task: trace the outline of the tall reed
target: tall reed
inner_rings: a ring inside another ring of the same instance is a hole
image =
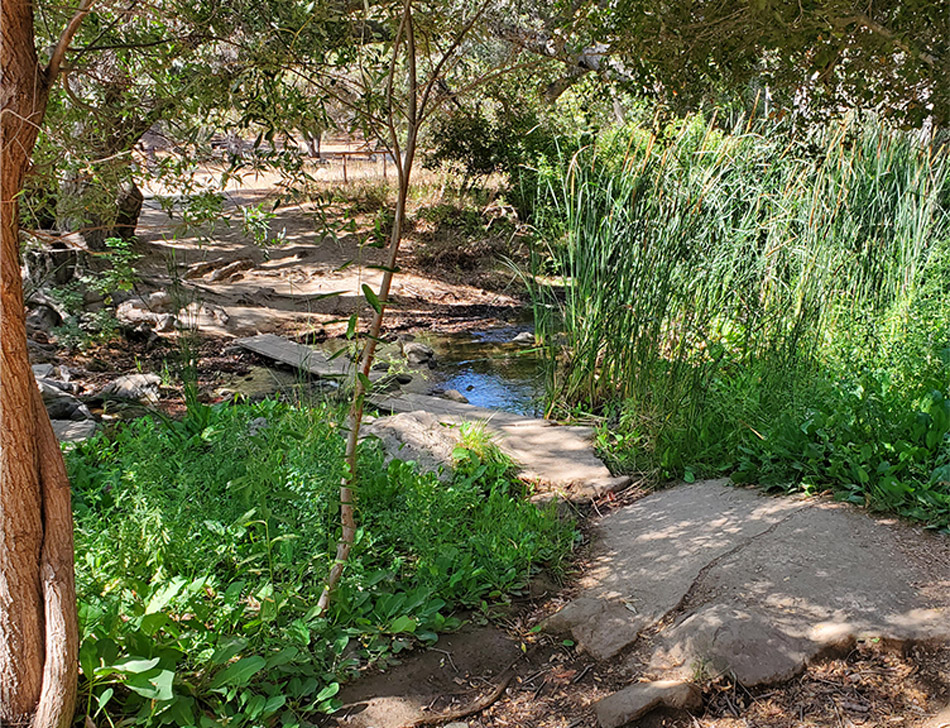
[[[563,287],[538,286],[533,290],[538,331],[551,353],[549,388],[551,410],[600,410],[620,401],[655,428],[676,427],[684,438],[716,438],[716,433],[694,433],[690,428],[711,426],[703,416],[708,395],[740,376],[755,376],[758,397],[790,397],[796,383],[819,367],[841,359],[856,324],[908,309],[933,253],[949,240],[948,199],[950,180],[944,153],[918,148],[908,136],[877,126],[850,122],[827,127],[795,141],[769,123],[740,125],[727,134],[698,115],[658,136],[638,128],[616,130],[562,162],[544,193],[556,224],[546,225],[547,255],[563,279]]]

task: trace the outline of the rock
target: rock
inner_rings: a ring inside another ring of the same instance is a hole
[[[39,304],[32,308],[27,315],[26,320],[27,328],[36,331],[41,331],[47,333],[64,322],[62,316],[52,307],[46,304]]]
[[[188,266],[182,278],[188,280],[198,278],[203,276],[215,269],[219,262],[211,261],[201,261]]]
[[[55,435],[61,443],[78,443],[91,437],[96,433],[98,426],[94,420],[74,421],[54,420],[51,421]]]
[[[157,334],[150,324],[145,323],[141,323],[135,326],[128,326],[123,329],[123,334],[128,341],[135,343],[140,343],[145,344],[147,348],[150,347],[157,342],[159,338]]]
[[[379,409],[394,412],[425,412],[433,414],[443,424],[456,425],[466,421],[483,422],[487,432],[497,437],[497,446],[518,465],[522,480],[539,483],[548,491],[553,491],[558,497],[575,502],[584,502],[629,484],[630,477],[614,477],[597,456],[593,447],[593,429],[574,426],[555,426],[550,422],[496,410],[492,410],[428,395],[401,393],[395,396],[372,396],[371,400]]]
[[[58,379],[51,377],[35,377],[38,385],[42,389],[51,387],[62,392],[72,395],[77,395],[79,391],[79,386],[75,383],[64,381],[62,378]],[[53,374],[58,374],[57,368],[53,368]]]
[[[592,573],[587,589],[576,599],[546,621],[546,628],[571,634],[580,647],[598,659],[610,659],[637,640],[640,634],[676,608],[695,580],[709,563],[774,527],[788,514],[802,505],[794,501],[768,498],[752,490],[727,487],[723,481],[662,491],[607,516],[600,522],[601,542],[614,554],[609,567]]]
[[[468,403],[469,401],[466,397],[457,390],[453,389],[449,389],[442,392],[441,396],[446,399],[457,402],[464,403]]]
[[[268,420],[264,417],[258,417],[251,421],[248,426],[248,432],[250,436],[254,437],[269,426]]]
[[[166,291],[160,290],[152,293],[148,296],[147,301],[148,308],[154,312],[162,314],[169,314],[174,312],[174,302],[172,296]]]
[[[178,312],[179,319],[186,328],[197,328],[225,326],[231,320],[229,315],[221,306],[192,302]]]
[[[148,310],[147,305],[139,299],[132,299],[121,303],[116,308],[115,315],[119,322],[127,324],[136,324],[145,321],[155,321],[152,317],[152,312]]]
[[[171,314],[162,314],[156,323],[155,330],[157,332],[165,333],[174,331],[176,326],[177,320],[175,316]]]
[[[51,378],[55,376],[56,367],[50,363],[43,363],[41,364],[35,364],[32,366],[32,370],[36,378]]]
[[[618,728],[639,719],[657,708],[664,707],[680,710],[696,710],[702,705],[701,691],[691,684],[679,681],[658,681],[645,683],[635,683],[595,703],[595,710],[599,725],[603,728]]]
[[[26,279],[35,286],[63,286],[74,280],[81,250],[85,247],[81,237],[78,233],[63,234],[57,231],[47,230],[36,236],[24,230],[19,231],[24,250],[23,257],[26,269]]]
[[[397,383],[401,385],[405,385],[411,383],[413,379],[412,375],[406,373],[400,372],[395,375],[395,379]]]
[[[511,343],[521,346],[533,346],[535,343],[535,337],[533,332],[525,331],[520,333],[511,340]]]
[[[453,452],[459,441],[459,428],[443,425],[437,416],[424,411],[417,411],[376,419],[362,430],[365,435],[379,439],[386,454],[387,462],[395,458],[416,463],[422,472],[434,472],[439,474],[441,479],[446,480],[450,477],[453,463]]]
[[[156,403],[159,398],[159,387],[162,379],[156,374],[131,374],[122,376],[111,382],[104,387],[99,396],[106,399],[128,400],[143,403]]]
[[[175,316],[169,313],[160,313],[150,308],[150,303],[139,298],[134,298],[123,302],[117,306],[115,316],[120,323],[134,328],[143,324],[164,332],[173,331],[176,321]],[[163,308],[166,303],[164,299],[158,299]]]
[[[597,560],[579,582],[580,594],[543,624],[550,630],[570,634],[580,647],[601,660],[613,659],[626,649],[624,669],[630,676],[646,674],[681,683],[703,676],[729,674],[746,687],[778,684],[793,678],[816,659],[849,652],[858,641],[870,639],[894,646],[917,642],[950,643],[950,584],[947,580],[950,542],[896,521],[879,521],[854,508],[825,501],[768,497],[752,489],[729,487],[725,481],[708,481],[657,492],[606,516],[598,522]],[[654,688],[636,684],[601,702],[596,708],[602,726],[620,726],[658,705],[671,705]]]
[[[50,418],[56,420],[80,421],[92,419],[92,415],[86,405],[73,395],[61,388],[57,382],[39,377],[37,383]]]
[[[252,268],[255,264],[253,260],[249,258],[241,258],[213,271],[208,277],[208,280],[212,282],[225,280],[242,271]]]
[[[422,343],[413,341],[408,341],[402,344],[402,351],[408,363],[412,366],[419,366],[433,362],[435,358],[435,353],[432,348]]]
[[[947,728],[950,724],[950,704],[948,704],[946,708],[940,711],[924,724],[923,728]]]

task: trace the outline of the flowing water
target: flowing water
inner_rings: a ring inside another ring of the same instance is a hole
[[[479,331],[470,331],[451,334],[421,336],[417,339],[430,346],[436,351],[436,365],[434,369],[422,373],[431,389],[457,390],[476,406],[534,416],[541,415],[544,390],[542,358],[537,351],[511,342],[514,337],[531,329],[523,325],[511,325]]]
[[[431,347],[436,353],[435,366],[407,370],[413,381],[402,387],[402,391],[424,394],[436,394],[448,390],[457,390],[473,405],[531,416],[540,416],[543,406],[544,383],[542,356],[532,348],[513,343],[513,338],[531,328],[523,323],[480,330],[445,334],[428,333],[417,335],[416,340]],[[218,393],[237,392],[252,398],[260,398],[281,393],[301,397],[310,386],[301,374],[284,369],[252,366],[247,374],[230,376]],[[405,369],[406,365],[397,344],[386,344],[379,349],[379,362],[391,361],[397,369]],[[324,348],[329,351],[336,351],[346,343],[340,340],[327,343]]]

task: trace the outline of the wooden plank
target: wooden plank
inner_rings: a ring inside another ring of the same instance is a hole
[[[343,356],[331,360],[321,352],[273,334],[262,334],[257,336],[236,340],[238,345],[252,352],[264,357],[321,378],[343,378],[352,374],[351,363]]]

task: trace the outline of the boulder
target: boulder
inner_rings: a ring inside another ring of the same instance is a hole
[[[673,680],[655,682],[635,683],[595,703],[595,709],[599,725],[603,728],[618,728],[637,720],[657,708],[664,707],[680,710],[694,710],[702,705],[701,691],[689,683]]]
[[[154,374],[131,374],[119,377],[105,386],[99,395],[103,399],[124,400],[150,404],[158,401],[161,378]]]
[[[26,324],[28,329],[48,333],[61,324],[63,320],[62,316],[52,307],[44,303],[31,307],[26,317]]]
[[[170,296],[167,302],[163,298],[159,298],[158,302],[163,312],[151,309],[151,300],[144,300],[140,298],[134,298],[120,303],[116,309],[116,317],[119,322],[127,326],[135,327],[144,324],[154,327],[158,331],[173,331],[176,320],[173,314],[163,310],[171,304]]]
[[[79,421],[92,419],[92,414],[84,403],[64,388],[68,385],[44,378],[37,378],[37,384],[39,388],[50,419],[59,420]]]
[[[422,343],[413,341],[408,341],[402,344],[402,351],[408,363],[412,366],[430,365],[434,362],[435,356],[434,350],[430,347]]]
[[[462,403],[466,405],[469,401],[464,395],[457,390],[453,389],[449,389],[442,392],[440,396],[446,399],[453,401]]]
[[[146,300],[148,308],[155,313],[164,314],[170,314],[174,312],[175,308],[174,301],[170,293],[164,290],[159,290],[150,294]]]
[[[77,443],[92,437],[98,429],[98,425],[94,420],[74,421],[54,420],[52,422],[54,432],[58,440],[62,443]]]
[[[421,471],[438,473],[440,478],[446,480],[450,477],[453,463],[453,452],[459,441],[459,428],[442,424],[438,416],[424,411],[414,411],[377,419],[365,426],[362,431],[366,436],[378,438],[386,454],[387,462],[393,459],[415,462]]]

